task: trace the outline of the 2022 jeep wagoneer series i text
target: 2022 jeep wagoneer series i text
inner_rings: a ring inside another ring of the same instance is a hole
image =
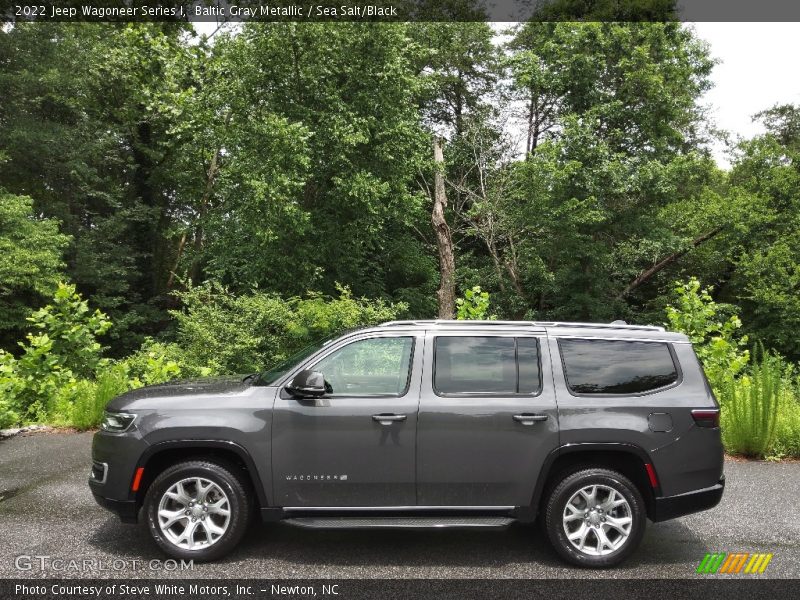
[[[395,321],[326,339],[261,374],[163,384],[130,391],[109,403],[101,431],[94,436],[90,485],[98,502],[133,523],[141,514],[157,544],[172,557],[210,561],[232,550],[254,516],[310,528],[498,528],[539,518],[555,550],[567,561],[584,567],[614,566],[631,554],[642,539],[646,520],[659,521],[715,507],[725,488],[718,406],[688,338],[659,327],[609,324],[479,321]]]

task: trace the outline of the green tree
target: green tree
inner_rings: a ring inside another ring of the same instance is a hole
[[[135,333],[149,330],[164,317],[163,293],[173,250],[169,232],[172,218],[183,211],[173,204],[173,160],[183,140],[169,133],[176,114],[165,99],[177,97],[189,86],[185,68],[192,51],[182,40],[188,26],[173,24],[82,24],[21,22],[0,31],[0,87],[4,90],[0,116],[0,180],[10,192],[34,197],[35,213],[60,220],[64,231],[73,238],[66,257],[68,275],[95,305],[110,313],[117,322],[115,352],[138,345]]]
[[[420,22],[409,28],[410,37],[417,45],[414,61],[415,68],[420,77],[419,101],[425,125],[438,134],[457,139],[463,134],[467,119],[485,113],[490,97],[496,95],[499,76],[499,65],[498,50],[493,41],[494,33],[487,22]]]
[[[57,220],[37,217],[33,209],[33,201],[28,197],[9,194],[0,187],[0,256],[4,257],[0,265],[0,348],[11,349],[11,341],[20,337],[25,324],[25,318],[31,307],[41,305],[44,299],[53,293],[63,275],[63,253],[69,241],[69,237],[60,233]]]
[[[483,203],[481,221],[472,230],[486,245],[491,262],[482,269],[511,283],[497,298],[500,310],[516,317],[527,315],[548,319],[606,320],[637,315],[659,289],[646,287],[654,282],[666,283],[659,274],[691,251],[720,235],[720,209],[730,198],[724,195],[724,179],[700,145],[703,140],[702,114],[695,101],[708,86],[708,75],[712,66],[705,47],[689,29],[677,23],[526,23],[515,30],[507,58],[514,93],[527,104],[525,117],[529,126],[526,161],[498,161],[495,166],[504,192],[494,203]],[[487,245],[486,222],[492,223],[492,249]]]
[[[713,388],[719,393],[745,369],[749,361],[749,352],[746,348],[748,336],[739,336],[738,331],[741,327],[741,322],[733,307],[719,304],[713,300],[710,288],[702,288],[698,279],[692,278],[686,282],[679,282],[674,285],[673,302],[666,309],[669,329],[686,334],[692,343]]]
[[[464,297],[456,299],[456,318],[459,320],[493,320],[497,318],[493,315],[489,316],[490,297],[489,293],[482,290],[480,286],[474,286],[473,288],[465,290]]]
[[[800,356],[800,343],[794,333],[800,325],[800,302],[797,291],[800,286],[800,170],[800,107],[782,104],[757,115],[767,129],[766,133],[741,144],[738,149],[731,175],[731,182],[748,194],[750,205],[749,220],[738,243],[727,251],[723,294],[732,301],[741,305],[748,331],[768,346],[795,360]]]
[[[250,270],[263,276],[245,283],[291,296],[312,288],[334,294],[336,281],[346,281],[356,295],[417,299],[404,291],[411,285],[432,289],[432,266],[417,230],[426,219],[422,198],[413,185],[428,149],[414,103],[417,94],[418,79],[412,68],[406,24],[313,23],[279,23],[246,27],[230,44],[241,77],[239,101],[243,107],[266,107],[275,117],[298,131],[289,150],[309,166],[302,176],[291,179],[282,196],[264,201],[270,211],[285,211],[288,223],[268,228],[270,245],[253,248],[246,229],[235,237],[243,256],[253,264]],[[214,272],[222,281],[234,283],[228,259],[215,255]],[[261,223],[270,223],[270,213],[264,209]],[[225,244],[231,253],[233,239],[227,236]],[[290,255],[292,265],[280,262]]]
[[[74,384],[78,378],[92,378],[98,368],[104,364],[101,357],[102,347],[96,338],[105,334],[111,326],[111,321],[99,310],[91,311],[87,303],[75,290],[75,286],[60,283],[50,304],[32,313],[28,318],[34,331],[26,336],[26,342],[20,342],[22,352],[18,360],[5,351],[0,351],[0,391],[15,415],[40,421],[49,413],[52,403],[62,388]]]
[[[182,360],[190,369],[207,368],[213,373],[236,373],[260,371],[280,361],[309,344],[326,336],[356,327],[375,324],[394,319],[407,310],[407,305],[354,297],[348,288],[338,287],[337,297],[328,297],[318,293],[300,297],[284,298],[272,293],[256,291],[239,294],[212,282],[181,292],[184,309],[174,312],[176,323],[175,343],[180,350]]]

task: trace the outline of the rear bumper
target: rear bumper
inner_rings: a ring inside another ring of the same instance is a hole
[[[655,498],[655,507],[652,521],[658,522],[714,508],[720,502],[725,486],[725,479],[724,474],[717,484],[710,487],[673,496]]]
[[[138,522],[138,512],[137,505],[135,500],[127,500],[123,501],[110,499],[93,493],[93,497],[98,504],[104,508],[116,514],[120,518],[123,523],[129,523],[134,524]]]

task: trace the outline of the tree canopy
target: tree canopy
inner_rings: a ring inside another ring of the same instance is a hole
[[[249,23],[207,39],[178,23],[95,24],[19,23],[0,31],[0,249],[0,347],[15,353],[28,311],[42,307],[60,280],[67,280],[116,324],[105,340],[111,354],[123,356],[154,335],[172,339],[182,331],[176,313],[199,286],[217,286],[233,296],[256,293],[270,307],[314,293],[338,297],[343,285],[357,298],[379,299],[415,318],[436,315],[441,253],[431,222],[438,172],[444,185],[443,218],[450,231],[458,293],[479,285],[492,296],[492,311],[499,318],[660,321],[675,280],[697,276],[720,303],[738,306],[747,335],[795,359],[800,358],[799,325],[800,107],[763,107],[764,134],[738,144],[730,172],[717,168],[707,147],[714,131],[699,101],[715,63],[690,26],[677,23],[532,22],[516,25],[502,36],[485,22],[441,23]],[[647,2],[648,10],[668,14],[672,2]],[[434,165],[433,140],[439,140],[444,162]],[[568,3],[552,3],[551,11],[571,10]]]

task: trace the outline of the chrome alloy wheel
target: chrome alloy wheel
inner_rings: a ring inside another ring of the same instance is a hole
[[[206,548],[214,544],[227,532],[230,521],[231,511],[228,495],[215,483],[202,477],[189,477],[181,480],[172,485],[161,497],[158,508],[158,521],[160,529],[166,539],[179,548],[191,550]]]
[[[563,515],[563,526],[568,540],[577,550],[585,554],[595,556],[604,556],[616,551],[623,546],[630,536],[633,521],[631,508],[628,502],[620,492],[608,486],[602,485],[588,485],[578,490],[566,504]]]

